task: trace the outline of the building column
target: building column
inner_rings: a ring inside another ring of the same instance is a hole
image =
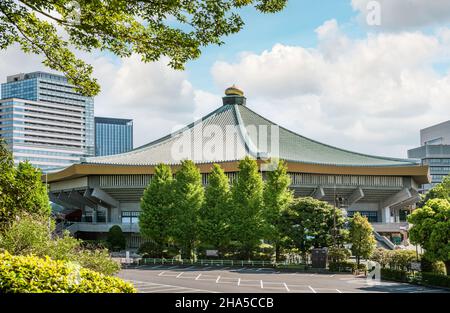
[[[390,207],[386,207],[382,209],[382,222],[385,223],[391,223],[391,211]]]

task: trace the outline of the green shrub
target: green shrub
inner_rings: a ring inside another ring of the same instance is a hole
[[[67,231],[61,238],[51,239],[52,224],[49,226],[48,219],[33,215],[23,214],[11,224],[7,231],[0,235],[0,248],[10,252],[12,255],[27,255],[32,254],[41,257],[48,256],[54,260],[70,261],[75,262],[86,268],[94,270],[107,275],[114,274],[120,270],[120,265],[109,257],[109,252],[105,249],[101,249],[91,250],[83,247],[83,241],[73,238]]]
[[[444,262],[440,261],[435,262],[431,261],[429,261],[426,257],[422,257],[421,262],[421,270],[422,272],[426,272],[444,275],[446,275],[446,270]]]
[[[0,293],[132,293],[137,292],[130,283],[127,283],[118,278],[104,275],[82,267],[70,262],[52,260],[48,257],[42,258],[33,255],[27,256],[14,256],[6,252],[0,254]]]
[[[381,271],[381,279],[386,280],[396,281],[401,282],[409,282],[409,277],[407,272],[402,270],[390,269],[386,268],[382,268]]]
[[[351,251],[345,248],[334,247],[330,247],[328,251],[328,258],[329,262],[338,263],[345,262],[349,259],[351,255]]]
[[[333,272],[354,272],[357,268],[357,264],[352,262],[346,261],[344,262],[330,262],[329,265],[329,270]]]
[[[450,276],[442,275],[434,273],[423,272],[421,273],[422,279],[422,283],[433,286],[443,287],[450,288]]]
[[[145,258],[159,258],[161,257],[159,247],[154,241],[149,241],[142,243],[138,249],[138,253],[144,257]]]
[[[409,250],[394,250],[388,252],[390,257],[389,264],[390,268],[399,270],[406,271],[410,270],[411,262],[415,261],[417,260],[417,256],[415,251]]]
[[[380,264],[381,267],[384,268],[392,261],[391,258],[390,251],[385,249],[379,248],[372,253],[370,260],[374,261]]]
[[[111,250],[115,251],[119,251],[125,249],[126,245],[126,239],[120,226],[116,225],[113,225],[109,230],[107,238],[107,241]]]

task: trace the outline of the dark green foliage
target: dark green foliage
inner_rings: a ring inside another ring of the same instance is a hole
[[[72,47],[87,52],[96,50],[109,51],[120,57],[128,57],[134,54],[139,55],[145,63],[155,61],[164,56],[168,57],[170,66],[181,70],[186,62],[199,57],[202,47],[212,44],[223,44],[222,37],[239,32],[245,24],[238,14],[237,8],[253,5],[259,12],[270,13],[280,11],[285,7],[287,0],[233,0],[157,1],[118,0],[114,1],[55,1],[39,0],[25,1],[3,0],[0,3],[0,50],[5,49],[14,44],[18,44],[23,51],[44,56],[43,63],[51,69],[64,73],[77,88],[81,92],[86,95],[96,95],[100,90],[96,80],[91,78],[93,68],[77,58],[72,51]]]
[[[126,245],[126,239],[120,226],[116,225],[113,225],[109,230],[108,234],[107,241],[111,250],[115,251],[119,251],[125,249]]]
[[[445,199],[431,199],[421,208],[417,209],[408,217],[408,221],[414,226],[409,230],[410,238],[412,243],[421,245],[425,250],[425,257],[431,261],[442,261],[445,263],[447,275],[450,275],[450,202]]]
[[[333,245],[333,241],[332,230],[334,226],[334,218],[336,214],[336,225],[339,235],[336,243],[340,245],[344,243],[345,235],[344,224],[345,220],[341,211],[337,209],[325,202],[314,199],[310,197],[304,198],[296,198],[290,206],[285,214],[286,224],[288,227],[285,231],[290,239],[290,243],[293,247],[297,248],[305,255],[312,247],[316,248],[329,247]]]
[[[382,280],[386,280],[402,282],[410,282],[411,280],[408,274],[408,272],[401,270],[382,268],[381,271],[381,278]]]
[[[46,186],[42,181],[40,170],[36,169],[28,162],[20,163],[18,167],[14,167],[11,154],[3,140],[0,140],[0,230],[7,228],[10,223],[19,215],[23,213],[37,214],[45,217],[49,217],[51,208],[47,192]]]
[[[427,285],[441,287],[450,288],[450,276],[449,276],[433,273],[422,272],[421,275],[422,279],[422,283]]]
[[[175,216],[175,222],[172,229],[174,240],[182,248],[182,258],[190,259],[194,257],[193,253],[199,236],[199,213],[204,201],[204,191],[200,171],[192,161],[188,160],[182,162],[180,169],[176,174],[176,178],[174,186],[174,190],[175,204],[174,208]]]
[[[331,272],[354,272],[358,270],[361,271],[367,271],[367,266],[364,264],[359,264],[359,265],[353,262],[347,261],[342,261],[338,262],[330,262],[328,267]]]
[[[155,167],[155,172],[150,183],[145,190],[141,202],[141,212],[139,219],[140,232],[143,237],[154,242],[156,251],[155,252],[158,257],[162,257],[164,251],[170,240],[172,230],[175,224],[174,193],[174,181],[170,167],[166,165],[160,164]]]
[[[229,244],[230,239],[231,205],[231,196],[228,178],[219,165],[215,164],[208,178],[208,184],[205,189],[205,200],[200,212],[200,218],[199,222],[200,230],[200,238],[204,245],[210,245],[209,249],[215,249],[219,250],[220,255],[224,255],[226,249]]]
[[[234,183],[232,187],[233,215],[232,214],[233,239],[239,242],[240,257],[246,259],[251,257],[254,250],[259,245],[260,241],[264,236],[263,214],[262,210],[263,200],[263,183],[262,178],[258,170],[257,161],[248,157],[239,162],[239,174],[238,178]]]
[[[293,193],[289,188],[291,180],[287,172],[287,164],[283,161],[278,161],[277,168],[273,171],[267,172],[267,178],[264,185],[263,198],[263,214],[266,238],[274,244],[275,248],[275,257],[278,262],[280,259],[280,253],[282,242],[286,240],[283,230],[286,228],[285,221],[283,217],[284,213],[292,202],[293,200]]]

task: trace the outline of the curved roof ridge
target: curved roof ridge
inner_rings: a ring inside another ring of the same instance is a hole
[[[102,156],[98,156],[90,157],[86,158],[86,162],[81,163],[90,163],[90,161],[101,161],[104,159],[109,160],[112,158],[117,158],[125,156],[131,155],[156,147],[160,144],[162,144],[168,140],[194,127],[197,123],[203,122],[228,109],[229,109],[230,105],[225,105],[216,109],[208,114],[185,126],[180,129],[162,137],[151,142],[138,147],[133,149],[133,150],[122,153],[113,155]]]
[[[294,135],[302,138],[314,143],[344,152],[358,155],[366,157],[373,158],[390,161],[401,162],[406,163],[407,161],[411,165],[417,164],[418,163],[410,159],[395,158],[382,156],[371,155],[353,151],[341,148],[324,143],[318,141],[304,136],[297,133],[278,124],[268,119],[254,111],[246,106],[243,106],[243,108],[247,109],[247,110],[261,118],[267,121],[271,124],[275,125],[288,132]]]

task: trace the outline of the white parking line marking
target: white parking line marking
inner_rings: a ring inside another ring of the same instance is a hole
[[[240,286],[240,283],[241,279],[239,277],[237,286]]]
[[[164,271],[160,273],[159,272],[158,276],[164,276],[162,275],[166,272]]]
[[[287,292],[290,292],[290,290],[287,285],[288,284],[284,283],[285,289],[286,287]]]
[[[261,289],[263,289],[264,288],[263,283],[262,279],[261,281],[260,279]]]
[[[218,276],[216,280],[216,283],[219,283],[219,281],[221,277],[222,276]]]
[[[310,290],[314,293],[317,293],[316,290],[315,290],[310,286],[308,286]]]
[[[180,278],[180,276],[185,272],[182,272],[176,276],[176,278]]]
[[[335,274],[331,275],[328,277],[335,277]]]
[[[338,289],[335,290],[339,293],[343,293]]]
[[[198,280],[201,276],[203,274],[199,274],[195,279],[196,280]]]
[[[178,289],[182,289],[180,290],[187,289],[183,287],[165,287],[163,286],[162,288],[149,291],[148,293],[156,293],[168,291],[174,291]]]

